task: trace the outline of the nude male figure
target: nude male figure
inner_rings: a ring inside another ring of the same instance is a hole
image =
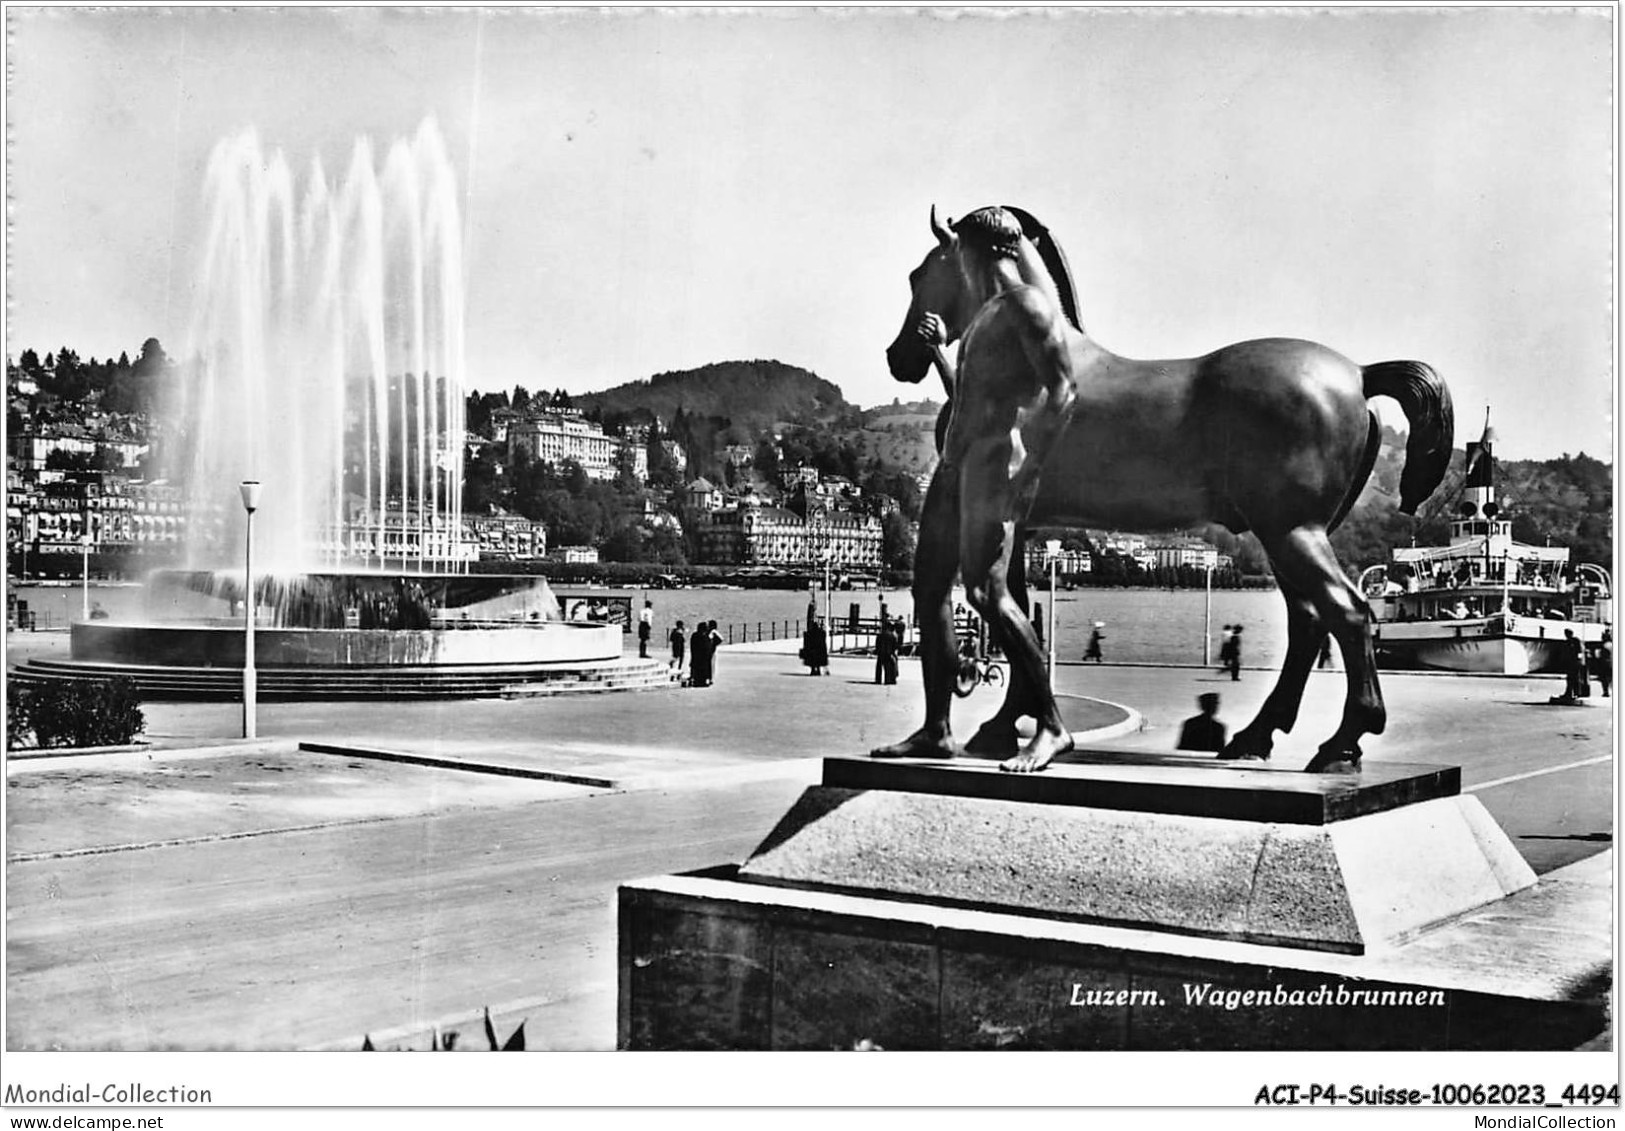
[[[1073,745],[1056,709],[1035,632],[1011,593],[1008,581],[1015,530],[1036,497],[1041,469],[1077,398],[1070,328],[1051,289],[1022,275],[1022,229],[1014,216],[1002,208],[986,208],[965,217],[953,227],[965,309],[973,312],[962,336],[959,372],[944,374],[952,386],[952,411],[939,464],[926,495],[916,556],[915,605],[920,622],[926,713],[923,727],[898,744],[871,751],[876,758],[957,756],[961,749],[951,734],[949,715],[956,653],[951,597],[955,572],[962,574],[969,599],[1033,694],[1037,730],[1031,742],[999,768],[1013,772],[1036,772]],[[950,329],[936,311],[925,311],[916,331],[932,345],[948,341]]]

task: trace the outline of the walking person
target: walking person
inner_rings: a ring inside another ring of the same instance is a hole
[[[1083,658],[1085,662],[1094,662],[1098,664],[1103,662],[1103,656],[1102,645],[1104,638],[1103,632],[1104,622],[1095,621],[1093,625]]]
[[[898,664],[897,654],[898,648],[898,640],[893,624],[888,619],[881,623],[876,645],[876,682],[894,686],[897,682]]]
[[[813,619],[804,634],[801,655],[803,662],[810,670],[811,675],[816,676],[828,674],[829,659],[826,632],[819,620]]]
[[[652,636],[652,624],[653,618],[652,601],[646,600],[639,616],[639,622],[637,631],[639,643],[639,658],[648,658],[648,650],[649,642]]]
[[[1610,628],[1605,628],[1600,642],[1597,647],[1593,669],[1603,697],[1611,697],[1612,671],[1612,636]]]
[[[1589,695],[1585,652],[1583,644],[1576,635],[1573,629],[1565,629],[1563,646],[1565,664],[1566,684],[1563,702],[1576,703]]]
[[[671,652],[671,664],[680,675],[683,669],[686,640],[685,626],[683,621],[679,619],[669,634],[668,639]]]
[[[1227,738],[1227,728],[1216,717],[1221,697],[1216,693],[1202,693],[1197,698],[1200,714],[1190,717],[1183,722],[1176,748],[1182,750],[1208,751],[1222,754]]]
[[[1221,664],[1229,673],[1232,681],[1239,681],[1241,666],[1241,655],[1243,626],[1239,624],[1229,627],[1229,633],[1221,649]]]

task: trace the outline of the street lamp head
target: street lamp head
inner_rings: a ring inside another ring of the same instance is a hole
[[[240,492],[243,505],[246,511],[251,514],[258,508],[262,483],[256,480],[245,480],[240,485]]]

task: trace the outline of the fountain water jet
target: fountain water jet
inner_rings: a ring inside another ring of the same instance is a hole
[[[88,621],[72,625],[72,659],[25,664],[24,679],[129,674],[148,695],[237,697],[245,654],[240,608],[247,597],[256,610],[255,659],[261,698],[492,695],[518,685],[560,681],[580,689],[670,685],[665,664],[621,658],[620,626],[565,623],[544,578],[467,572],[476,544],[464,535],[461,510],[464,421],[464,272],[456,180],[440,131],[427,120],[411,139],[396,141],[379,165],[369,139],[357,140],[341,182],[331,183],[318,159],[299,187],[285,158],[247,130],[216,145],[205,173],[203,249],[184,377],[164,418],[173,426],[167,455],[193,512],[187,570],[158,570],[149,581],[149,618],[139,622]],[[257,575],[249,598],[240,563],[245,517],[235,498],[240,480],[265,484],[255,519]]]
[[[255,477],[266,484],[266,512],[258,519],[269,567],[285,571],[338,566],[462,569],[475,553],[461,535],[461,453],[465,383],[463,261],[455,176],[438,128],[427,120],[411,139],[394,142],[380,166],[369,139],[357,140],[342,181],[331,185],[319,160],[313,161],[301,192],[281,151],[266,152],[253,130],[220,141],[208,162],[204,183],[205,225],[196,308],[185,355],[192,360],[172,419],[185,422],[177,475],[194,507],[194,529],[213,532],[190,547],[190,565],[212,564],[241,539],[241,517],[229,503],[236,482]]]

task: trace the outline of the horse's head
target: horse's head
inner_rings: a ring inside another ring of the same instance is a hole
[[[968,286],[959,263],[959,239],[948,225],[939,222],[933,205],[929,223],[938,243],[910,274],[911,300],[902,328],[887,350],[888,365],[894,378],[907,383],[918,383],[929,370],[933,357],[931,346],[918,335],[917,328],[922,317],[929,312],[938,315],[945,324],[949,341],[953,341],[962,333],[967,320],[963,309],[967,299]]]
[[[988,294],[987,266],[995,259],[1014,261],[1022,281],[1043,286],[1060,304],[1069,322],[1081,332],[1070,271],[1061,249],[1047,229],[1029,213],[1011,206],[980,208],[955,223],[940,223],[934,205],[929,220],[937,244],[910,275],[911,303],[902,328],[886,352],[893,378],[912,383],[920,381],[931,366],[934,351],[916,330],[923,315],[931,313],[943,320],[948,343],[959,338]]]

